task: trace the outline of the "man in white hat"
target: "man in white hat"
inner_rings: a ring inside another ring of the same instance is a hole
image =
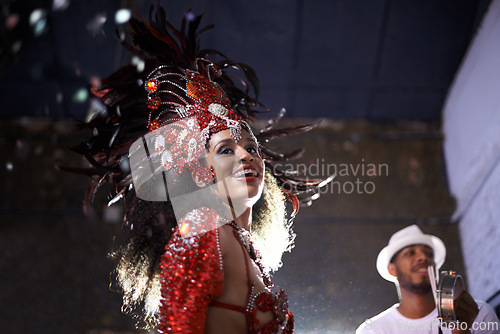
[[[356,334],[378,333],[409,333],[413,334],[432,333],[454,334],[471,333],[500,333],[498,319],[491,306],[483,302],[476,302],[467,292],[463,292],[454,302],[454,308],[458,322],[442,326],[439,320],[436,306],[429,278],[428,267],[433,266],[439,269],[444,262],[446,255],[446,249],[442,241],[437,237],[425,234],[415,225],[411,225],[395,233],[390,239],[389,243],[379,254],[377,260],[377,270],[383,278],[396,284],[400,298],[400,302],[374,317],[367,320],[357,328]]]

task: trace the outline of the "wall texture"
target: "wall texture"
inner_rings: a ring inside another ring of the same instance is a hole
[[[444,122],[443,127],[445,135],[444,145],[449,183],[451,192],[457,198],[457,209],[454,214],[454,219],[459,221],[464,256],[468,274],[471,278],[471,291],[480,298],[487,299],[500,291],[500,261],[497,254],[500,254],[500,220],[498,183],[500,175],[500,99],[498,92],[500,85],[500,58],[496,56],[500,51],[498,39],[500,32],[500,1],[493,1],[463,62],[451,89],[444,108]]]

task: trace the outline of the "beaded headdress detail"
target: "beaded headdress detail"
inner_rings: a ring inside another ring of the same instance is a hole
[[[148,24],[144,20],[130,19],[131,42],[122,41],[126,48],[144,64],[142,69],[133,64],[124,66],[102,81],[100,85],[90,89],[93,96],[98,98],[105,110],[96,113],[82,127],[92,130],[93,137],[73,149],[84,155],[91,164],[90,168],[76,168],[60,167],[66,170],[84,174],[92,177],[84,202],[87,209],[100,186],[107,182],[115,184],[117,193],[110,203],[124,197],[133,189],[132,164],[130,150],[137,142],[149,140],[146,145],[159,161],[163,170],[177,168],[175,172],[179,174],[188,169],[207,175],[210,171],[200,164],[199,158],[211,134],[228,129],[233,140],[239,140],[242,130],[246,130],[259,146],[267,168],[274,171],[273,162],[292,159],[301,155],[303,148],[286,153],[276,152],[267,146],[266,142],[276,137],[307,131],[314,128],[315,124],[279,129],[274,128],[285,112],[280,113],[278,117],[270,120],[268,125],[254,136],[248,123],[255,115],[268,110],[258,101],[259,81],[253,69],[244,63],[233,61],[217,50],[199,48],[199,35],[214,27],[209,25],[199,29],[203,15],[194,15],[190,10],[186,14],[179,30],[166,20],[165,11],[159,6],[154,16],[152,7]],[[308,202],[314,197],[320,180],[302,180],[277,171],[275,175],[277,181],[298,209],[297,194],[301,201]],[[230,75],[233,70],[241,73],[234,76]]]
[[[256,143],[257,141],[248,123],[231,109],[231,102],[220,86],[211,79],[211,75],[221,76],[221,71],[217,66],[205,59],[199,57],[196,61],[196,70],[186,70],[185,74],[174,72],[167,66],[163,65],[156,68],[149,74],[144,85],[148,95],[147,105],[150,111],[148,123],[148,131],[153,131],[168,123],[181,119],[192,118],[196,119],[201,130],[201,142],[204,147],[210,135],[229,128],[232,139],[236,141],[241,140],[241,130],[246,129]],[[162,120],[167,112],[175,112],[177,117],[168,117],[166,121]],[[204,64],[204,72],[198,64]],[[175,82],[172,78],[176,78]]]
[[[186,171],[192,172],[201,180],[210,183],[215,181],[215,176],[212,170],[199,160],[205,155],[205,149],[210,135],[229,128],[231,137],[237,142],[242,138],[241,133],[242,129],[246,130],[257,144],[257,141],[248,123],[231,109],[231,102],[220,86],[212,80],[210,76],[221,76],[221,70],[207,59],[199,58],[195,60],[195,70],[188,69],[179,71],[170,66],[164,65],[159,66],[149,73],[144,84],[144,88],[147,93],[147,106],[149,110],[148,124],[149,140],[143,139],[139,141],[139,145],[132,145],[131,155],[135,152],[151,152],[140,149],[140,145],[154,145],[154,155],[160,159],[153,159],[166,170],[182,174]],[[132,169],[132,174],[136,183],[138,173]],[[131,168],[143,167],[144,163],[139,163]],[[147,161],[152,158],[148,154]],[[152,143],[152,134],[154,138],[154,143]]]

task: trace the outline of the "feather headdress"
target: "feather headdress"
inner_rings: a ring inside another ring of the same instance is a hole
[[[199,29],[203,15],[195,15],[189,10],[183,18],[180,31],[167,21],[163,8],[158,7],[154,16],[152,5],[148,24],[144,20],[130,19],[132,42],[121,42],[132,54],[140,59],[144,66],[141,72],[134,64],[126,65],[102,81],[101,87],[91,87],[91,93],[104,104],[105,110],[96,113],[83,127],[92,130],[93,135],[89,140],[74,149],[88,159],[92,167],[86,169],[64,168],[71,171],[88,175],[92,178],[85,197],[85,208],[91,203],[98,188],[105,182],[115,183],[117,192],[114,201],[125,196],[133,187],[128,155],[129,149],[135,141],[165,124],[194,115],[207,136],[222,129],[230,129],[233,139],[242,128],[252,133],[249,123],[259,113],[268,111],[258,99],[259,89],[259,80],[253,69],[245,64],[233,61],[217,50],[199,48],[199,35],[212,28],[212,24]],[[274,162],[297,158],[303,153],[302,149],[287,153],[275,152],[264,144],[269,140],[276,137],[308,131],[316,126],[315,124],[283,129],[273,129],[285,112],[281,112],[277,118],[271,120],[266,128],[255,134],[268,171],[274,171],[277,181],[292,202],[296,212],[299,201],[308,202],[316,197],[318,187],[330,180],[316,180],[308,181],[291,177],[285,173],[276,173]],[[244,77],[232,77],[229,72],[234,70],[242,72]],[[218,58],[214,62],[208,58]]]

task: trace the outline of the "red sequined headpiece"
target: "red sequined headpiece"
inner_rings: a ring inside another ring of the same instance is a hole
[[[231,137],[236,141],[240,141],[242,129],[246,130],[257,144],[257,141],[248,123],[231,109],[231,103],[227,96],[218,84],[211,79],[211,73],[220,77],[220,70],[212,63],[205,59],[198,59],[196,64],[203,64],[203,71],[201,65],[195,70],[185,70],[185,74],[174,71],[170,66],[163,65],[156,68],[148,75],[144,87],[148,95],[147,105],[150,111],[148,125],[149,132],[156,132],[155,150],[160,157],[163,168],[172,169],[181,174],[187,169],[206,179],[209,175],[209,170],[197,160],[203,156],[206,144],[211,134],[229,129]]]
[[[229,129],[234,141],[240,141],[242,128],[249,132],[253,139],[257,142],[248,123],[231,109],[230,101],[220,86],[211,79],[210,74],[220,75],[220,70],[212,63],[205,59],[198,59],[197,63],[206,63],[204,72],[198,69],[196,71],[186,70],[184,74],[170,71],[170,66],[160,66],[153,70],[148,76],[144,86],[148,94],[148,99],[147,103],[150,113],[148,128],[153,131],[168,123],[181,119],[194,117],[198,122],[201,132],[201,140],[204,145],[211,134],[224,130]],[[178,116],[162,122],[163,115],[170,112],[175,112]]]

